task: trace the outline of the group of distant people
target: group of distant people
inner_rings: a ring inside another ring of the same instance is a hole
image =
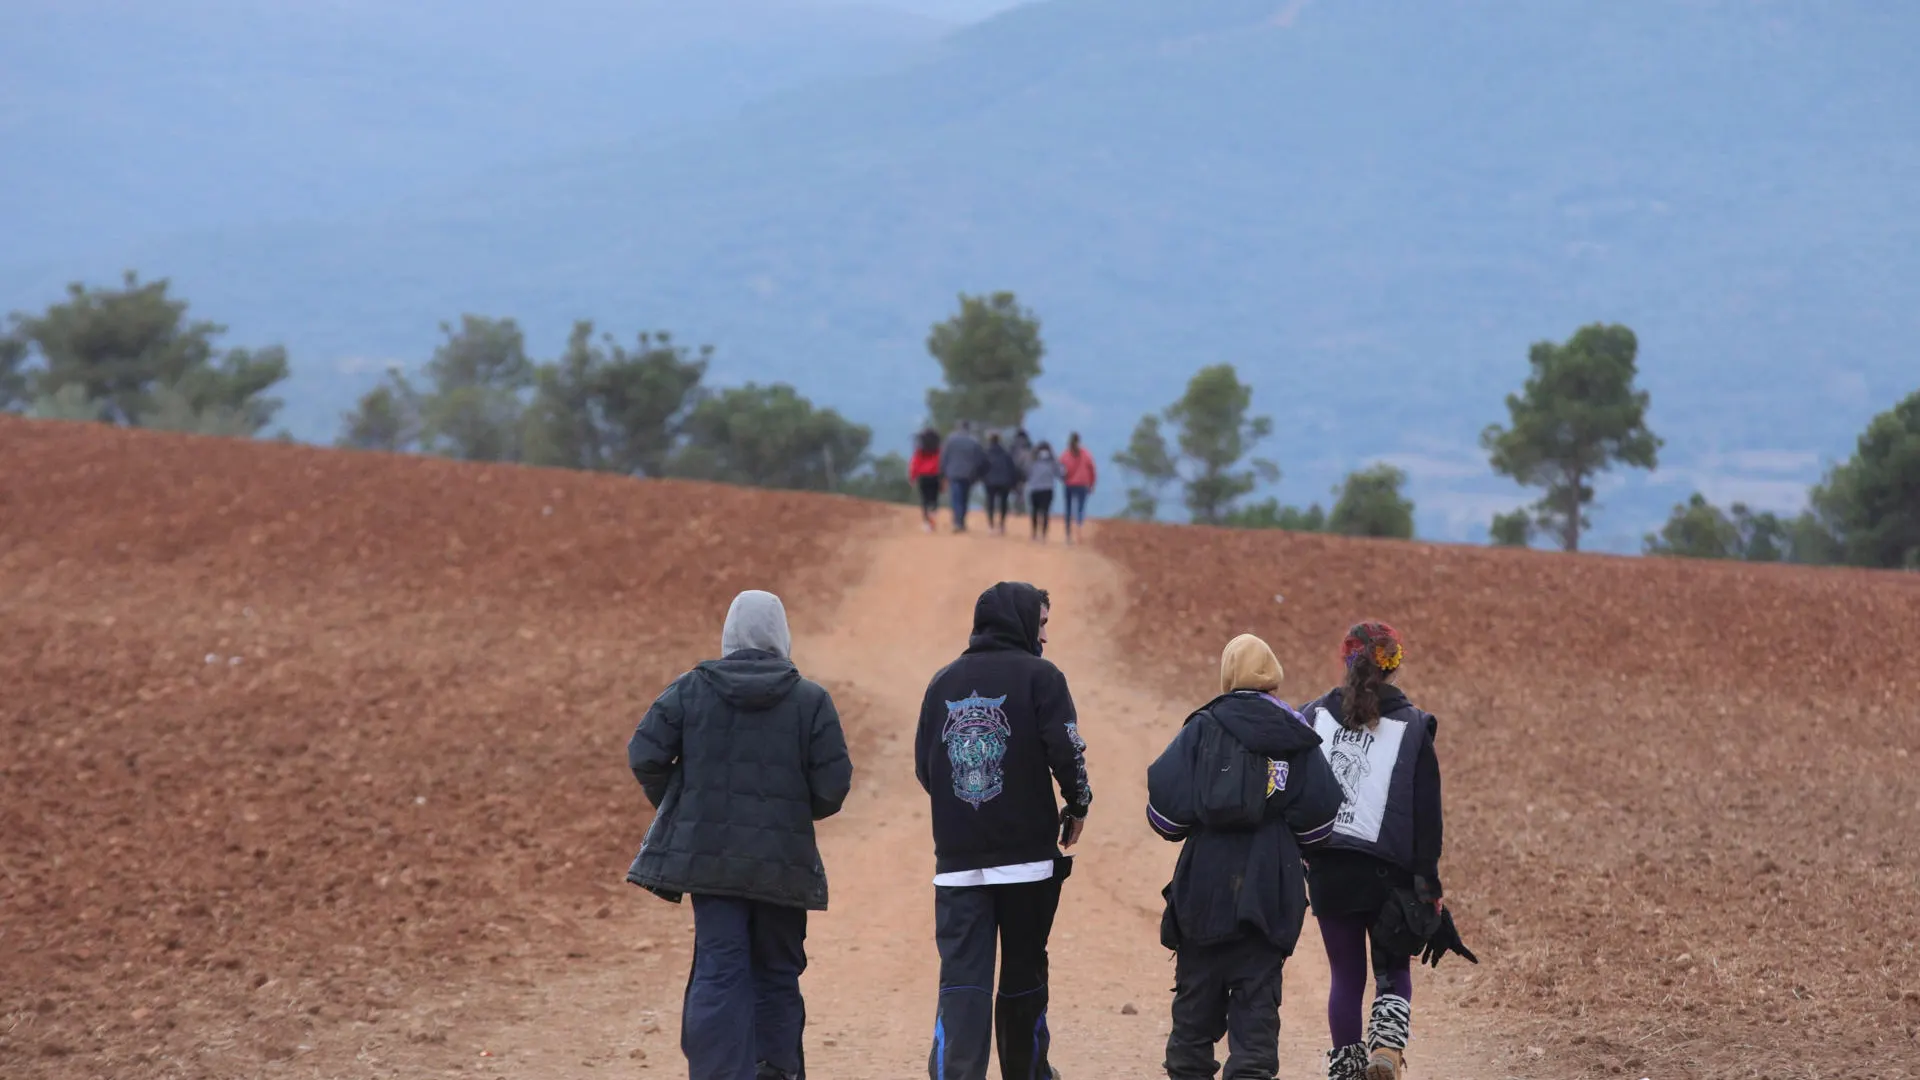
[[[1434,720],[1395,685],[1406,651],[1391,625],[1356,623],[1340,642],[1343,682],[1298,710],[1277,696],[1284,672],[1269,645],[1249,633],[1230,640],[1220,657],[1219,694],[1187,716],[1146,775],[1151,832],[1183,845],[1165,896],[1159,941],[1175,953],[1175,987],[1163,1069],[1170,1080],[1213,1080],[1216,1043],[1229,1040],[1226,1080],[1273,1080],[1277,1073],[1281,979],[1311,902],[1330,965],[1328,1080],[1401,1080],[1411,1028],[1412,958],[1435,964],[1450,951],[1474,962],[1441,898],[1442,803]],[[828,890],[813,823],[837,812],[850,791],[853,767],[832,697],[794,668],[785,609],[773,594],[747,591],[734,599],[721,635],[722,656],[678,677],[649,708],[628,746],[629,765],[657,810],[627,879],[671,901],[691,896],[696,933],[681,1036],[692,1080],[805,1080],[801,989],[807,912],[826,910]],[[914,745],[915,776],[930,800],[935,936],[941,967],[928,1063],[929,1080],[984,1080],[996,1046],[1003,1080],[1060,1080],[1050,1060],[1048,940],[1093,798],[1080,719],[1063,672],[1044,657],[1053,597],[1029,583],[1000,581],[978,596],[966,650],[932,677],[923,697]],[[1376,990],[1363,1024],[1362,1002],[1370,973]]]
[[[1063,519],[1067,544],[1074,543],[1075,528],[1084,526],[1087,500],[1098,480],[1094,457],[1084,449],[1079,433],[1070,434],[1066,450],[1057,456],[1049,440],[1033,441],[1023,427],[1005,437],[998,431],[988,431],[983,442],[971,423],[963,421],[946,437],[930,426],[917,434],[907,477],[918,488],[926,531],[933,532],[943,489],[951,507],[953,532],[966,533],[971,499],[976,487],[984,492],[989,532],[1005,536],[1010,509],[1029,517],[1031,539],[1039,543],[1048,540],[1056,487],[1064,492]]]

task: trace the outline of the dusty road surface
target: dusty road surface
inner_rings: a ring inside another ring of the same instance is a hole
[[[1196,702],[1170,702],[1139,685],[1112,635],[1126,603],[1116,568],[1090,548],[1032,544],[1023,537],[923,535],[915,517],[871,531],[864,567],[832,612],[796,612],[796,663],[835,691],[855,753],[856,785],[844,811],[821,827],[833,907],[810,924],[808,1072],[825,1080],[894,1080],[924,1074],[938,974],[932,935],[932,863],[925,797],[913,777],[912,733],[925,681],[964,646],[976,594],[998,579],[1026,580],[1050,590],[1054,600],[1048,656],[1067,674],[1079,708],[1096,802],[1051,942],[1054,1061],[1067,1079],[1159,1075],[1172,982],[1172,957],[1157,944],[1160,895],[1178,849],[1154,836],[1144,822],[1145,769]],[[643,1047],[650,1076],[684,1071],[675,1049],[689,915],[675,909],[671,950],[648,937],[645,953],[615,950],[605,968],[543,988],[525,1021],[497,1037],[503,1058],[542,1062],[539,1075],[597,1076],[605,1065],[631,1065],[620,1048]],[[1410,1056],[1413,1075],[1464,1080],[1505,1075],[1489,1064],[1505,1055],[1481,1020],[1460,1015],[1446,1005],[1467,965],[1451,961],[1443,971],[1416,975],[1416,1040]],[[1326,966],[1311,919],[1288,970],[1283,1023],[1282,1077],[1324,1075]],[[635,892],[622,906],[622,919],[656,917],[667,905]]]

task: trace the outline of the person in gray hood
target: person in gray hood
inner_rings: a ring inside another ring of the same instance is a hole
[[[802,974],[807,913],[827,909],[827,881],[815,837],[815,822],[838,812],[850,788],[852,769],[839,718],[829,693],[800,675],[790,658],[791,638],[783,603],[771,593],[750,590],[736,596],[725,619],[720,659],[704,662],[674,680],[651,706],[628,744],[628,763],[656,812],[627,880],[673,903],[691,895],[695,925],[694,960],[683,1007],[682,1044],[692,1080],[797,1080],[804,1077]]]

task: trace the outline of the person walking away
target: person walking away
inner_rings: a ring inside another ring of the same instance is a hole
[[[1034,449],[1025,485],[1030,512],[1032,539],[1044,542],[1048,533],[1055,485],[1061,477],[1061,471],[1049,442],[1043,440]]]
[[[1283,967],[1295,948],[1307,908],[1302,849],[1325,843],[1341,805],[1341,789],[1320,749],[1320,738],[1303,717],[1275,695],[1284,671],[1265,641],[1244,633],[1230,641],[1221,655],[1220,694],[1191,715],[1148,772],[1148,823],[1162,838],[1182,843],[1162,919],[1162,944],[1175,952],[1175,993],[1164,1067],[1170,1080],[1212,1080],[1219,1068],[1213,1047],[1224,1036],[1230,1042],[1224,1080],[1274,1080],[1278,1069],[1279,1012]]]
[[[1065,501],[1063,513],[1067,542],[1072,544],[1075,526],[1084,526],[1086,502],[1096,483],[1097,472],[1093,457],[1083,448],[1079,433],[1071,433],[1066,451],[1059,458],[1065,487]]]
[[[808,911],[826,911],[829,888],[815,838],[815,823],[838,812],[850,789],[852,768],[837,711],[827,690],[801,676],[790,659],[791,639],[783,603],[772,593],[748,590],[734,598],[723,625],[720,660],[707,661],[675,679],[649,708],[628,745],[629,766],[656,811],[627,880],[674,903],[691,896],[695,931],[692,968],[684,999],[681,1044],[692,1080],[798,1080],[805,1075],[803,1044],[805,1009],[798,981],[807,964],[804,945]]]
[[[955,532],[965,532],[972,486],[981,478],[986,466],[985,449],[973,434],[970,422],[962,421],[957,428],[947,439],[941,455],[941,471],[947,482]]]
[[[916,776],[930,798],[935,857],[935,924],[941,978],[927,1074],[934,1080],[985,1080],[991,1041],[997,1048],[1002,1080],[1046,1080],[1060,1076],[1049,1063],[1047,942],[1072,859],[1061,852],[1079,840],[1092,797],[1073,699],[1063,673],[1042,657],[1051,609],[1049,594],[1031,584],[1001,581],[978,597],[969,644],[962,656],[934,675],[925,693],[915,740]],[[996,938],[1000,962],[997,995],[993,994]]]
[[[1011,491],[1018,483],[1018,472],[1012,453],[1002,442],[998,432],[989,434],[983,480],[987,496],[987,509],[990,531],[1001,534],[1005,533]]]
[[[1034,452],[1034,445],[1027,431],[1023,427],[1017,428],[1009,443],[1016,467],[1016,480],[1013,490],[1013,511],[1026,516],[1029,509],[1026,496],[1029,473]]]
[[[924,530],[932,533],[942,485],[941,442],[939,433],[929,426],[917,434],[913,454],[909,464],[909,478],[917,487],[922,509]]]
[[[1437,719],[1414,706],[1394,682],[1406,655],[1399,633],[1383,622],[1369,621],[1353,625],[1343,640],[1339,656],[1346,669],[1344,682],[1302,709],[1321,737],[1323,751],[1342,789],[1342,803],[1326,845],[1311,861],[1307,883],[1331,969],[1327,1017],[1333,1046],[1329,1053],[1329,1080],[1399,1080],[1403,1072],[1411,1018],[1410,960],[1416,953],[1434,966],[1448,950],[1479,962],[1461,942],[1445,903],[1438,867],[1443,839],[1441,772],[1434,747]],[[1377,985],[1363,1040],[1361,1009],[1369,968]]]

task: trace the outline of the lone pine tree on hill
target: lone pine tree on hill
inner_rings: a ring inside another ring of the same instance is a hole
[[[1520,393],[1508,395],[1509,426],[1491,425],[1481,435],[1494,469],[1525,486],[1545,489],[1543,496],[1533,507],[1534,521],[1544,530],[1557,536],[1564,551],[1577,552],[1582,531],[1590,524],[1585,512],[1594,500],[1593,480],[1619,463],[1652,470],[1662,441],[1645,424],[1649,395],[1635,386],[1637,338],[1626,325],[1597,323],[1580,328],[1566,343],[1537,342],[1529,352],[1531,371]],[[1516,522],[1501,521],[1502,540],[1513,540]]]
[[[1016,427],[1039,404],[1031,385],[1041,373],[1044,351],[1039,321],[1032,311],[1021,306],[1013,293],[1004,291],[987,296],[960,295],[960,311],[931,328],[926,347],[941,368],[945,386],[928,390],[927,405],[931,420],[940,431],[949,431],[961,421],[971,421],[991,427]]]
[[[1244,460],[1252,446],[1272,433],[1272,419],[1265,416],[1248,417],[1253,389],[1240,381],[1232,364],[1218,364],[1200,369],[1190,380],[1184,394],[1159,416],[1144,416],[1135,429],[1126,450],[1115,456],[1116,463],[1136,477],[1137,483],[1128,493],[1128,515],[1149,519],[1156,510],[1160,491],[1175,479],[1183,482],[1183,501],[1194,524],[1231,524],[1239,500],[1263,481],[1278,480],[1278,465],[1263,459]],[[1168,448],[1162,423],[1173,428],[1178,454]]]

